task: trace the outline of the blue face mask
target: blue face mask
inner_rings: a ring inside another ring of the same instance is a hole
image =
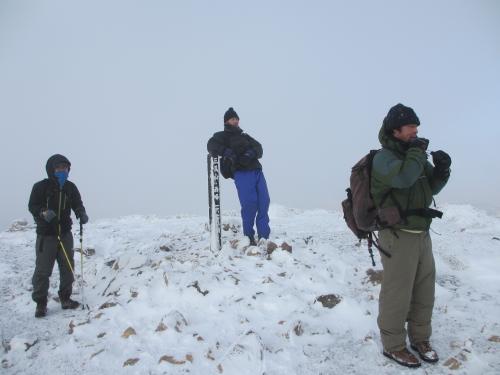
[[[60,188],[62,188],[68,177],[69,173],[68,171],[58,171],[54,173],[54,174],[58,181],[60,186]]]

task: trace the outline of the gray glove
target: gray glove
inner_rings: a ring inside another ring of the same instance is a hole
[[[81,224],[86,224],[89,220],[89,218],[85,211],[84,210],[81,214],[80,212],[79,219]]]
[[[75,214],[78,220],[79,219],[81,224],[86,224],[89,220],[89,218],[84,208],[81,208],[77,210],[76,209]]]
[[[49,223],[58,216],[57,215],[53,210],[47,209],[49,210],[46,210],[41,213],[41,217],[48,223]]]

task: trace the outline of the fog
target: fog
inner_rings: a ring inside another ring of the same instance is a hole
[[[32,219],[26,207],[33,183],[46,177],[45,164],[50,155],[61,152],[73,163],[69,179],[77,184],[91,220],[134,214],[207,214],[206,142],[211,135],[223,127],[223,114],[230,105],[239,113],[241,127],[264,146],[263,164],[272,203],[299,208],[339,209],[352,165],[370,149],[379,147],[377,136],[382,121],[389,108],[399,102],[414,108],[421,121],[418,134],[430,139],[430,150],[444,149],[452,156],[452,176],[447,187],[436,198],[438,203],[468,203],[496,212],[500,211],[498,152],[500,129],[500,3],[496,1],[350,1],[117,1],[34,1],[0,0],[0,151],[1,195],[0,230],[6,229],[14,219]],[[231,179],[222,181],[222,210],[238,209],[237,195]]]

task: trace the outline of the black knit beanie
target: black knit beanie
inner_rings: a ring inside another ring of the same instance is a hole
[[[399,103],[391,108],[388,113],[383,122],[384,128],[387,133],[392,133],[393,129],[398,129],[405,125],[413,124],[420,125],[420,122],[416,114],[412,108],[402,105],[404,104]]]
[[[226,123],[229,119],[233,118],[237,118],[239,121],[239,117],[238,114],[234,111],[233,107],[231,107],[225,112],[224,117],[224,123]]]

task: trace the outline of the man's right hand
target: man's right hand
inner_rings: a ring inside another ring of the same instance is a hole
[[[50,210],[46,210],[41,213],[41,217],[48,223],[49,223],[54,219],[55,219],[57,215],[54,211],[49,209]]]
[[[419,148],[423,151],[425,152],[427,149],[429,142],[429,140],[425,138],[415,137],[414,139],[410,140],[409,145],[410,148],[414,147],[415,148]]]
[[[251,148],[249,148],[240,158],[239,160],[241,165],[246,166],[247,166],[256,158],[256,154],[254,150]]]

